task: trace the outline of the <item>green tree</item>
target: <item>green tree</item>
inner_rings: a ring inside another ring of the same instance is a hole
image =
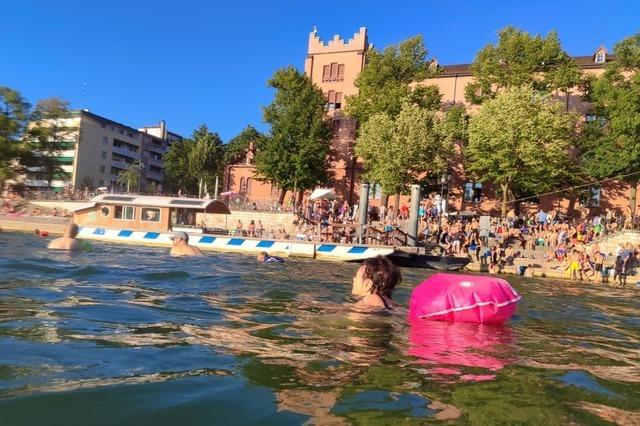
[[[279,201],[282,205],[287,190],[307,190],[326,181],[331,137],[331,130],[325,119],[325,98],[321,90],[313,84],[307,76],[290,66],[276,71],[267,84],[276,90],[273,102],[264,109],[264,121],[270,125],[270,137],[261,138],[255,159],[257,176],[262,180],[282,189]]]
[[[237,160],[239,156],[248,148],[251,142],[255,142],[256,147],[265,136],[253,127],[254,126],[249,125],[226,144],[225,151],[225,164],[230,164]]]
[[[164,157],[165,166],[166,184],[171,192],[181,190],[186,193],[197,194],[200,189],[204,190],[205,186],[210,190],[215,187],[215,176],[221,176],[224,168],[224,146],[218,134],[210,131],[203,123],[195,130],[190,138],[178,143],[173,144]]]
[[[28,120],[30,106],[23,98],[20,93],[7,87],[0,87],[0,192],[4,187],[4,182],[8,179],[13,178],[20,164],[19,160],[23,158],[26,152],[25,146],[22,140]]]
[[[548,93],[558,89],[568,95],[573,87],[577,86],[581,81],[582,73],[578,65],[562,48],[560,41],[556,32],[552,31],[545,38],[539,35],[533,36],[512,26],[507,26],[498,32],[499,39],[496,45],[488,44],[478,52],[471,66],[474,81],[465,87],[465,97],[469,102],[478,104],[494,97],[501,91],[514,87],[531,86],[537,91]]]
[[[506,216],[509,193],[540,193],[555,189],[561,184],[569,181],[576,177],[576,169],[570,154],[571,144],[578,119],[576,115],[565,112],[562,104],[548,95],[541,95],[529,86],[513,88],[497,94],[495,98],[486,101],[477,115],[471,117],[469,127],[469,141],[465,151],[468,163],[466,168],[477,180],[499,184],[502,196],[501,215]]]
[[[362,125],[355,150],[357,155],[363,158],[365,165],[365,178],[380,184],[386,194],[396,194],[395,208],[398,207],[400,193],[407,189],[408,185],[416,181],[425,174],[441,173],[447,166],[447,160],[453,153],[453,141],[450,135],[445,136],[448,120],[439,113],[405,102],[399,114],[395,119],[384,113],[379,113],[372,116]]]
[[[192,181],[189,169],[189,154],[191,146],[187,139],[180,142],[173,143],[163,158],[165,166],[165,184],[167,191],[176,193],[180,190],[187,193],[193,191],[196,184]]]
[[[640,170],[640,32],[621,41],[614,46],[615,61],[608,65],[604,74],[594,82],[590,98],[593,102],[593,114],[599,118],[586,123],[581,149],[584,167],[593,178],[600,179],[636,173]],[[635,211],[636,201],[636,189],[638,182],[638,175],[634,174],[625,178],[631,185],[630,207]]]
[[[40,169],[51,187],[54,179],[67,180],[69,176],[68,172],[64,170],[60,160],[61,153],[66,150],[73,150],[76,142],[78,128],[70,125],[71,115],[68,102],[56,97],[40,100],[36,105],[32,115],[32,124],[29,128],[28,141],[30,150],[33,154],[27,162],[30,167],[36,167]]]
[[[127,193],[129,193],[132,189],[137,190],[140,184],[141,172],[140,164],[136,161],[128,165],[126,170],[119,172],[117,181],[122,187],[126,187]]]
[[[423,80],[433,73],[427,60],[427,51],[422,36],[416,36],[398,44],[385,48],[382,52],[372,49],[367,52],[367,63],[355,81],[359,93],[346,99],[346,111],[348,115],[354,118],[362,125],[372,116],[378,113],[384,113],[393,118],[399,114],[404,100],[411,96],[410,101],[425,107],[439,106],[441,96],[436,86],[419,87],[412,91],[410,84]]]
[[[189,172],[192,180],[197,183],[199,196],[204,195],[205,186],[209,190],[214,188],[216,175],[222,177],[224,166],[224,148],[222,140],[217,133],[210,132],[206,125],[201,124],[194,132],[189,143],[191,145],[188,157]]]

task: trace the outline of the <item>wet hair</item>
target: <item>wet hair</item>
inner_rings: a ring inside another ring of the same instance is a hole
[[[73,223],[69,224],[67,229],[71,238],[75,238],[77,235],[79,231],[79,228],[77,224]]]
[[[378,256],[377,257],[364,260],[362,264],[364,268],[362,276],[362,280],[370,279],[372,283],[371,289],[371,293],[390,298],[395,288],[402,280],[402,276],[400,270],[389,260],[386,257]]]

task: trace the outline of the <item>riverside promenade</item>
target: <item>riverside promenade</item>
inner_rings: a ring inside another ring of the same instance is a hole
[[[478,273],[514,275],[519,275],[524,267],[532,267],[534,278],[547,278],[571,280],[562,264],[555,262],[547,262],[543,257],[542,250],[525,252],[523,257],[514,258],[512,265],[501,265],[495,270],[490,270],[489,265],[483,257],[477,258],[471,255],[471,262],[465,267],[463,271]],[[66,217],[11,215],[0,215],[0,228],[4,231],[12,231],[32,233],[36,230],[46,231],[51,235],[62,235],[65,227],[72,219]],[[608,260],[605,266],[610,267],[613,262],[613,254],[618,244],[628,242],[636,244],[640,243],[640,231],[624,231],[599,242],[600,247],[608,254]],[[640,280],[640,276],[635,275],[629,277],[628,282],[632,284]],[[405,247],[400,249],[412,252],[420,252],[421,248]],[[601,283],[601,277],[594,275],[590,281],[596,283]]]

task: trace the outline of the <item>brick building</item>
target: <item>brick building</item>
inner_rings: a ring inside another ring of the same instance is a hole
[[[357,202],[359,176],[362,171],[362,163],[353,153],[356,122],[342,113],[347,96],[357,94],[355,79],[366,64],[366,54],[369,48],[367,30],[363,27],[346,42],[337,35],[325,44],[314,29],[309,35],[307,55],[304,68],[305,72],[324,93],[327,99],[327,119],[331,121],[334,130],[332,144],[333,155],[330,162],[331,185],[339,196],[352,204]],[[452,160],[449,171],[446,191],[449,210],[468,210],[480,213],[499,213],[500,201],[495,197],[494,186],[487,182],[473,182],[465,173],[462,164],[462,153],[458,151],[458,157]],[[250,147],[245,157],[228,167],[225,179],[225,190],[244,194],[250,201],[272,201],[278,198],[278,190],[255,179],[253,162],[254,148]],[[414,84],[438,86],[444,102],[465,102],[471,115],[478,107],[467,103],[464,97],[465,86],[473,80],[469,64],[451,65],[440,65],[435,59],[432,65],[440,71],[436,76]],[[584,188],[582,192],[582,206],[594,213],[606,208],[620,210],[628,205],[630,186],[623,182],[612,181]],[[604,66],[613,59],[602,45],[592,55],[578,56],[573,58],[585,72],[598,76],[604,72]],[[559,100],[566,103],[567,109],[576,111],[587,120],[594,119],[589,114],[589,105],[583,101],[580,92],[576,90],[568,95],[558,94]],[[539,197],[544,209],[558,207],[572,214],[576,205],[576,199],[568,199],[556,195]],[[373,187],[370,196],[374,204],[380,203],[380,189]]]

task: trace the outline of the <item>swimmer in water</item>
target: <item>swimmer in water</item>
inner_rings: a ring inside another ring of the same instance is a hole
[[[258,254],[257,259],[260,262],[266,263],[269,262],[276,262],[280,263],[284,262],[284,259],[280,257],[274,256],[270,256],[267,252],[263,251]]]
[[[355,305],[356,308],[379,310],[386,309],[391,310],[395,304],[391,298],[393,292],[396,286],[402,281],[402,276],[398,268],[385,257],[378,256],[378,257],[366,259],[358,270],[353,280],[352,295],[362,297]]]
[[[178,231],[173,234],[171,238],[173,242],[172,248],[169,255],[176,256],[204,256],[204,253],[197,247],[189,245],[189,237],[187,233],[182,231]]]
[[[82,245],[76,237],[79,231],[79,227],[74,223],[70,223],[65,229],[65,231],[62,237],[55,239],[49,244],[48,248],[51,249],[64,250],[75,251],[79,251],[83,249]]]

